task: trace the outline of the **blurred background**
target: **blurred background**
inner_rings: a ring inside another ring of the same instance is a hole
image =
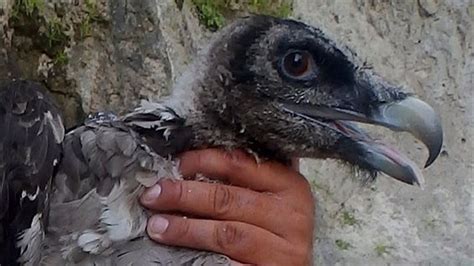
[[[122,113],[134,107],[140,98],[156,99],[169,93],[170,88],[199,50],[204,47],[214,32],[234,18],[249,12],[294,18],[320,28],[333,38],[350,47],[377,72],[395,84],[404,86],[434,107],[441,114],[446,140],[440,158],[424,172],[426,183],[425,191],[380,176],[371,186],[362,186],[353,178],[359,173],[332,160],[303,160],[301,169],[311,183],[317,203],[314,255],[315,265],[474,265],[474,179],[473,166],[474,96],[474,54],[473,43],[474,3],[470,0],[196,0],[0,0],[0,79],[20,77],[41,81],[56,98],[69,127],[81,122],[89,112],[109,110]],[[397,146],[421,166],[428,156],[424,147],[408,134],[393,134],[389,131],[373,128],[373,134]]]

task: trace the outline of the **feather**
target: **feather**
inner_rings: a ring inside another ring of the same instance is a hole
[[[64,134],[64,128],[57,108],[41,86],[34,82],[18,80],[6,83],[0,89],[0,128],[5,129],[0,131],[0,251],[0,265],[15,265],[16,263],[37,264],[40,258],[42,241],[44,233],[44,224],[48,217],[47,209],[49,197],[50,183],[53,177],[55,166],[60,159],[61,145]]]
[[[94,254],[94,260],[101,261],[114,252],[119,244],[135,238],[144,236],[147,216],[144,210],[139,204],[137,199],[143,188],[154,184],[162,178],[179,177],[176,163],[172,159],[161,156],[143,142],[141,137],[125,123],[116,119],[108,120],[106,116],[99,119],[91,119],[83,126],[77,128],[66,134],[64,147],[65,157],[59,166],[51,212],[51,217],[57,218],[72,212],[77,213],[77,219],[81,219],[80,215],[87,214],[87,226],[71,226],[74,230],[58,230],[61,226],[53,221],[51,226],[56,232],[47,236],[47,242],[52,247],[60,247],[61,255],[56,254],[52,248],[48,249],[45,261],[56,261],[60,258],[66,262],[81,263],[90,260]],[[72,222],[69,220],[60,219],[65,222]],[[76,148],[81,148],[79,153]]]

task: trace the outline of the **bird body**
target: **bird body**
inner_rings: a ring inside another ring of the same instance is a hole
[[[293,157],[337,158],[371,172],[381,171],[405,183],[423,185],[422,176],[416,165],[399,153],[372,139],[351,121],[371,123],[411,132],[427,144],[430,152],[429,165],[437,157],[442,141],[442,133],[437,116],[429,106],[384,81],[368,69],[359,67],[355,55],[328,38],[319,30],[299,22],[263,16],[253,16],[238,20],[221,31],[176,84],[171,95],[156,103],[144,101],[135,111],[120,117],[105,113],[100,113],[90,117],[84,124],[69,131],[62,142],[62,159],[46,179],[55,174],[52,191],[39,190],[50,197],[48,230],[41,248],[29,245],[20,255],[17,262],[25,262],[28,252],[34,253],[46,265],[107,265],[138,264],[205,265],[228,264],[229,260],[224,256],[207,252],[163,246],[149,240],[145,233],[147,213],[138,203],[137,198],[144,189],[165,178],[180,179],[176,155],[189,149],[212,147],[243,148],[263,159],[270,158],[287,162]]]

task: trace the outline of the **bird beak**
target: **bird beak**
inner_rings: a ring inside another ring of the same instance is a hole
[[[351,121],[379,125],[389,128],[396,131],[405,131],[410,133],[425,144],[429,152],[429,156],[425,165],[426,168],[433,163],[440,153],[443,141],[443,133],[440,119],[431,106],[415,97],[410,96],[402,100],[394,102],[383,103],[371,109],[371,111],[368,115],[345,109],[329,107],[300,104],[284,104],[284,108],[293,113],[302,115],[308,118],[320,118],[333,121],[332,125],[345,135],[356,141],[365,152],[364,164],[383,172],[401,181],[412,184],[416,183],[420,185],[424,182],[420,171],[413,162],[395,150],[372,140],[369,140],[367,135],[349,122],[341,122],[344,121]]]

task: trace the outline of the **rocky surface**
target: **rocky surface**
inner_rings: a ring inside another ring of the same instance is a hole
[[[312,184],[317,201],[317,228],[314,251],[316,265],[378,265],[389,264],[412,265],[474,265],[474,199],[473,150],[474,112],[473,108],[474,66],[473,34],[474,4],[468,0],[419,0],[415,1],[349,0],[294,0],[293,17],[322,28],[336,39],[347,44],[380,73],[396,84],[404,85],[436,108],[441,114],[445,130],[445,142],[442,155],[434,165],[424,171],[426,182],[425,190],[405,185],[382,176],[369,187],[361,187],[353,177],[356,173],[334,161],[304,161],[301,168]],[[49,1],[28,15],[37,29],[33,32],[24,30],[28,25],[11,0],[0,1],[0,33],[3,41],[0,45],[0,75],[28,77],[43,82],[58,100],[70,126],[82,120],[87,113],[99,110],[127,111],[141,98],[157,98],[164,94],[211,34],[200,27],[191,1],[153,0],[68,0]],[[422,165],[427,155],[423,146],[408,134],[393,134],[387,130],[374,129],[374,134],[392,142]]]
[[[294,16],[314,25],[319,25],[350,46],[382,75],[397,84],[405,85],[440,112],[445,130],[445,142],[442,155],[435,164],[424,171],[426,186],[424,191],[414,187],[405,186],[381,175],[371,189],[359,189],[351,180],[352,173],[345,171],[331,161],[305,162],[305,170],[309,176],[314,177],[319,227],[316,238],[315,252],[316,264],[382,264],[472,265],[474,261],[473,232],[474,218],[473,131],[474,127],[473,111],[474,59],[472,22],[474,17],[474,7],[471,1],[424,1],[324,1],[302,0],[295,2]],[[421,165],[427,157],[424,148],[409,135],[399,134],[379,130],[380,136],[393,142]]]

